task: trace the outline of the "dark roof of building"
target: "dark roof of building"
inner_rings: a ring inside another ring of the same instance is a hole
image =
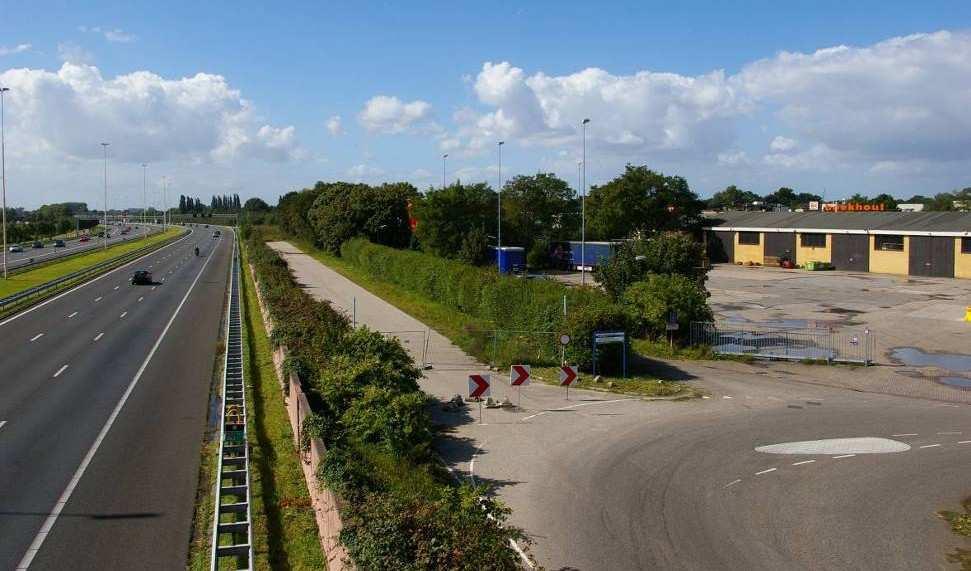
[[[705,215],[705,225],[709,227],[793,229],[871,230],[911,232],[971,232],[971,213],[967,212],[765,212],[728,211]]]

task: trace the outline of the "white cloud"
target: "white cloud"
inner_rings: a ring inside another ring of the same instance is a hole
[[[393,96],[378,95],[368,100],[359,115],[359,120],[368,131],[395,134],[407,131],[419,125],[428,120],[431,114],[431,105],[425,101],[419,100],[404,102]]]
[[[936,160],[971,159],[971,32],[942,32],[893,38],[867,47],[836,46],[811,53],[784,53],[746,65],[733,82],[757,104],[777,109],[781,120],[805,138],[824,144],[835,152],[859,155],[869,160],[882,161],[916,158]]]
[[[326,124],[325,124],[328,131],[332,136],[339,136],[345,133],[342,126],[342,120],[340,115],[334,115],[327,119]]]
[[[365,163],[360,163],[349,168],[346,173],[353,181],[358,182],[376,178],[379,177],[385,173],[384,169],[376,166]]]
[[[752,162],[745,151],[731,151],[717,154],[717,161],[719,165],[732,167],[737,166],[749,165]]]
[[[798,144],[796,140],[777,135],[770,143],[770,150],[777,152],[787,152],[795,148]]]
[[[22,43],[12,47],[0,46],[0,57],[10,55],[17,54],[29,51],[32,47],[30,43]]]
[[[98,26],[93,27],[79,26],[78,30],[82,32],[89,32],[102,35],[107,41],[115,43],[129,43],[134,41],[138,38],[133,34],[129,33],[117,28],[113,29],[105,28]]]
[[[167,79],[146,70],[106,79],[96,66],[68,62],[55,72],[37,69],[12,69],[0,74],[0,83],[12,89],[7,118],[22,148],[40,149],[56,158],[83,159],[97,158],[101,152],[98,141],[110,141],[113,156],[126,162],[153,162],[176,158],[195,161],[226,160],[241,157],[278,161],[301,157],[293,126],[276,127],[262,122],[248,101],[221,76],[202,73],[178,79]]]
[[[91,64],[94,60],[93,56],[90,52],[78,45],[72,42],[63,42],[58,44],[57,48],[60,59],[65,62],[75,64]]]
[[[763,163],[770,166],[781,167],[787,169],[814,170],[828,170],[843,165],[846,157],[836,152],[824,144],[815,144],[807,150],[795,152],[777,152],[763,155]]]

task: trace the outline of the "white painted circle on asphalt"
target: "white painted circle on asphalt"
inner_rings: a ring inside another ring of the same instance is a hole
[[[840,454],[877,454],[902,452],[910,450],[911,446],[903,442],[885,438],[873,437],[858,437],[856,438],[842,438],[782,443],[756,447],[754,451],[772,454],[832,455]]]

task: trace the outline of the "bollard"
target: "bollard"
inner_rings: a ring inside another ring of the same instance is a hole
[[[971,322],[971,306],[967,306],[966,309],[965,321],[970,322]]]

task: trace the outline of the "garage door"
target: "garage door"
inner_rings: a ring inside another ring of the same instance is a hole
[[[917,276],[940,277],[954,277],[954,239],[947,237],[909,236],[909,274]]]
[[[712,231],[708,233],[708,254],[710,263],[727,263],[733,261],[734,237],[734,232],[728,231]]]
[[[832,234],[831,238],[832,244],[831,261],[835,269],[849,271],[868,271],[869,241],[868,235],[860,234]]]
[[[765,242],[764,255],[766,259],[765,265],[774,265],[779,260],[786,257],[794,261],[795,257],[795,232],[764,232]],[[770,260],[767,258],[775,258],[775,260]]]

